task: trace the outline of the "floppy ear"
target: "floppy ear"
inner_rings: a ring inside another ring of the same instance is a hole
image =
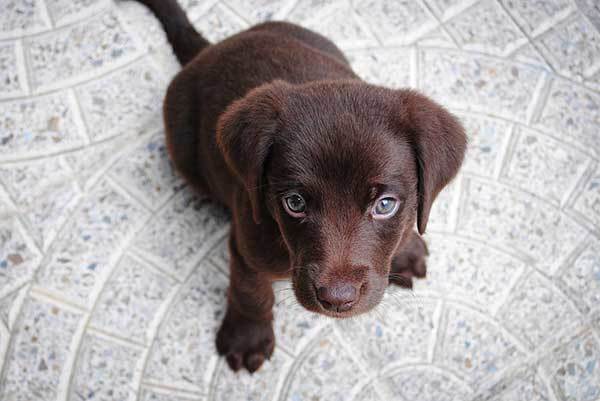
[[[220,117],[218,121],[216,137],[218,146],[227,164],[244,185],[249,197],[254,221],[260,223],[262,180],[264,173],[264,165],[273,142],[273,138],[280,125],[279,116],[284,104],[284,97],[285,91],[290,85],[282,81],[273,81],[272,83],[255,88],[242,98],[232,103]]]
[[[417,225],[420,235],[425,232],[432,204],[440,191],[452,180],[458,171],[463,161],[467,143],[467,139],[464,129],[458,120],[444,108],[423,95],[411,90],[397,90],[399,101],[399,118],[402,132],[406,134],[412,146],[417,163],[418,179],[418,206]]]

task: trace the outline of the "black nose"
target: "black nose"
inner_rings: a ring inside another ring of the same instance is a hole
[[[359,296],[359,290],[354,285],[346,283],[339,283],[326,287],[319,287],[316,292],[318,300],[325,309],[336,312],[344,312],[350,310],[358,300]]]

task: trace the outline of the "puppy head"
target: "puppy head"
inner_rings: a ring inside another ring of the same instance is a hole
[[[413,91],[384,89],[359,82],[325,82],[297,85],[277,81],[256,89],[229,107],[220,119],[217,131],[218,143],[230,168],[235,172],[248,192],[255,223],[268,218],[276,222],[289,252],[294,290],[298,301],[309,310],[336,317],[343,317],[365,312],[379,303],[387,286],[391,260],[397,248],[408,235],[416,222],[420,233],[424,233],[432,204],[440,190],[454,177],[462,162],[466,145],[466,138],[462,127],[450,113],[427,98]]]

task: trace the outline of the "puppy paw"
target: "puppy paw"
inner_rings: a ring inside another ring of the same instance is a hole
[[[428,253],[426,244],[420,236],[414,232],[405,246],[396,254],[392,260],[391,269],[389,276],[389,282],[405,288],[413,288],[413,278],[425,278],[427,270],[426,260]]]
[[[239,315],[235,315],[228,311],[217,334],[216,343],[217,350],[220,355],[225,357],[229,366],[233,371],[237,371],[243,367],[252,373],[258,370],[262,365],[264,361],[270,359],[274,349],[275,339],[271,321],[256,321],[250,320]]]

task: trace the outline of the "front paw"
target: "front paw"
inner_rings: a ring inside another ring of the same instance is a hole
[[[393,258],[389,278],[389,282],[405,288],[413,288],[413,277],[420,278],[425,278],[427,270],[426,259],[428,254],[428,250],[425,242],[414,232],[405,247]]]
[[[233,371],[238,371],[243,365],[251,374],[261,367],[264,361],[270,359],[274,349],[275,339],[271,321],[254,321],[246,318],[236,313],[232,313],[229,309],[217,334],[216,343],[217,350],[220,355],[225,356],[227,362],[229,366]]]

